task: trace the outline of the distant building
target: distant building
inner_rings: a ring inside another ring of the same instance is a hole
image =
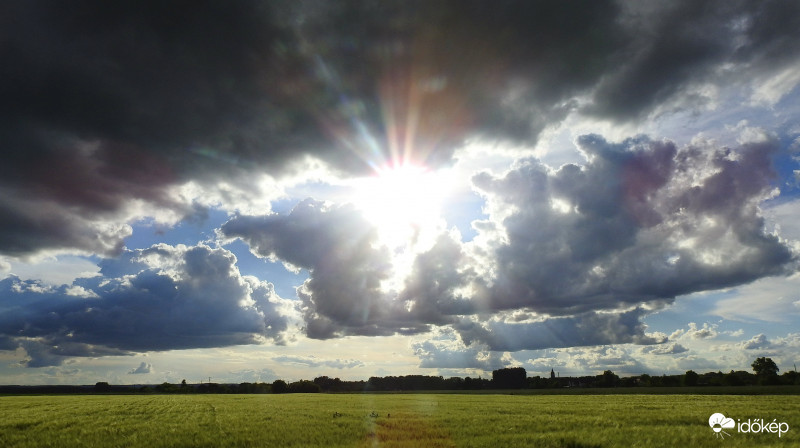
[[[551,368],[550,378],[553,379],[555,379],[556,376],[554,370]]]

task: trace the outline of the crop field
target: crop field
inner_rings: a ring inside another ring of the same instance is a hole
[[[177,446],[234,447],[276,446],[281,447],[558,447],[781,447],[800,446],[800,399],[791,395],[498,395],[442,394],[295,394],[287,395],[141,395],[33,396],[0,397],[0,447],[173,447]],[[780,435],[771,431],[739,432],[740,426],[715,433],[707,421],[715,412],[740,421],[759,419],[766,424],[785,421],[790,430]]]

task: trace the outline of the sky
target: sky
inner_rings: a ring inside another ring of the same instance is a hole
[[[800,360],[800,3],[794,1],[314,1],[226,2],[204,1],[33,1],[0,3],[0,303],[0,384],[133,384],[209,380],[230,383],[334,377],[351,380],[390,375],[490,376],[493,369],[522,366],[531,375],[591,376],[609,369],[619,375],[748,370],[755,357],[770,356],[784,373]]]

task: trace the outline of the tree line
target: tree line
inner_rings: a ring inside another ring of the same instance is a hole
[[[400,391],[440,391],[568,388],[653,387],[735,386],[756,385],[800,385],[800,375],[795,371],[788,371],[779,376],[779,369],[771,358],[761,357],[752,362],[753,373],[741,371],[697,373],[691,370],[679,375],[652,376],[645,374],[621,378],[608,369],[599,375],[572,377],[554,377],[527,376],[527,371],[521,367],[503,368],[492,371],[492,378],[450,377],[418,375],[371,377],[366,381],[348,381],[321,375],[312,381],[304,380],[288,383],[279,379],[272,383],[206,384],[195,386],[163,384],[155,387],[154,393],[311,393],[327,392],[338,393]]]
[[[599,375],[574,377],[538,376],[528,377],[525,369],[521,367],[503,368],[492,371],[492,378],[450,377],[418,375],[371,377],[366,381],[348,381],[321,375],[313,379],[290,382],[279,380],[269,383],[263,382],[232,384],[207,383],[189,384],[184,380],[179,384],[164,383],[157,385],[111,385],[107,382],[99,382],[93,386],[0,386],[0,394],[29,394],[141,393],[168,394],[183,394],[200,393],[221,394],[314,393],[325,392],[338,393],[397,391],[436,391],[574,388],[647,387],[743,386],[750,385],[800,385],[800,375],[795,369],[779,375],[778,367],[771,358],[762,357],[755,360],[751,365],[753,372],[741,371],[697,373],[691,370],[679,375],[652,376],[645,374],[621,378],[608,369]]]

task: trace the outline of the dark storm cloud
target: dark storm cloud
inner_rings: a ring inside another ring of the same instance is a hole
[[[44,1],[4,2],[0,16],[0,119],[3,162],[0,166],[0,253],[22,255],[46,248],[81,249],[107,254],[119,253],[130,229],[105,226],[128,219],[120,211],[135,198],[154,206],[191,214],[191,205],[173,203],[164,192],[166,187],[188,180],[246,182],[248,170],[279,172],[290,162],[312,154],[345,171],[361,171],[409,151],[411,160],[436,164],[448,161],[457,146],[468,137],[534,143],[541,130],[575,110],[625,120],[648,113],[700,83],[749,80],[748,76],[781,70],[797,59],[798,7],[792,2],[445,1],[163,2]],[[722,65],[729,68],[725,77],[714,78]]]
[[[750,61],[759,70],[768,70],[777,66],[780,67],[788,63],[796,62],[800,48],[797,43],[800,38],[800,4],[790,0],[773,0],[771,1],[750,1],[747,6],[747,13],[740,13],[737,25],[743,31],[744,37],[741,41],[741,46],[737,47],[736,54],[737,61]]]
[[[625,62],[610,72],[596,87],[593,104],[587,111],[606,117],[626,119],[651,112],[661,103],[668,100],[692,84],[705,81],[721,63],[729,60],[735,48],[731,39],[737,36],[737,31],[731,29],[732,23],[743,12],[732,2],[707,2],[680,1],[676,2],[629,2],[626,13],[621,16],[632,36],[637,37],[624,49]]]
[[[621,120],[629,120],[657,111],[663,103],[676,102],[673,107],[688,108],[708,99],[699,98],[691,90],[706,84],[721,87],[749,82],[754,76],[780,72],[798,61],[800,50],[796,43],[800,35],[800,8],[796,2],[780,0],[768,1],[709,1],[699,2],[687,0],[667,2],[647,1],[622,2],[622,11],[618,17],[631,41],[617,52],[619,65],[608,71],[595,87],[591,102],[583,112],[606,118]]]
[[[680,149],[668,141],[654,141],[641,137],[612,145],[596,135],[580,137],[578,144],[589,160],[584,166],[570,164],[553,171],[534,160],[525,160],[501,178],[479,173],[473,181],[486,197],[492,214],[511,212],[504,218],[497,217],[478,231],[494,239],[493,254],[497,263],[488,293],[490,306],[496,309],[529,308],[540,313],[563,315],[649,303],[656,305],[693,292],[745,284],[765,276],[787,274],[796,267],[796,256],[777,236],[767,233],[757,204],[769,194],[772,179],[771,156],[777,148],[775,142],[766,139],[732,148],[719,148],[710,143],[696,143]]]
[[[66,286],[54,288],[12,277],[0,281],[0,334],[25,349],[30,359],[25,364],[30,367],[59,364],[68,357],[119,355],[145,351],[213,347],[256,343],[267,337],[280,345],[288,325],[270,284],[241,276],[236,268],[234,255],[223,249],[213,249],[203,246],[186,248],[158,245],[148,249],[135,251],[137,258],[148,260],[149,267],[126,276],[83,279],[81,295]]]
[[[338,166],[359,169],[358,159],[374,149],[385,155],[393,144],[403,146],[406,141],[392,141],[391,132],[399,131],[398,139],[412,138],[434,159],[445,160],[453,145],[475,129],[527,138],[535,136],[545,121],[535,122],[540,112],[553,110],[564,97],[598,79],[609,62],[603,60],[622,40],[614,21],[616,8],[607,2],[591,1],[568,5],[528,2],[336,2],[139,2],[135,4],[82,1],[69,3],[40,1],[4,4],[2,91],[3,140],[13,163],[4,174],[26,175],[17,168],[34,169],[36,165],[76,160],[76,141],[97,142],[100,159],[138,150],[153,156],[130,171],[146,176],[148,169],[168,165],[180,176],[200,169],[218,169],[219,161],[245,165],[269,163],[278,167],[288,158],[314,152]],[[389,127],[414,125],[414,136]],[[468,115],[454,113],[467,107]]]

